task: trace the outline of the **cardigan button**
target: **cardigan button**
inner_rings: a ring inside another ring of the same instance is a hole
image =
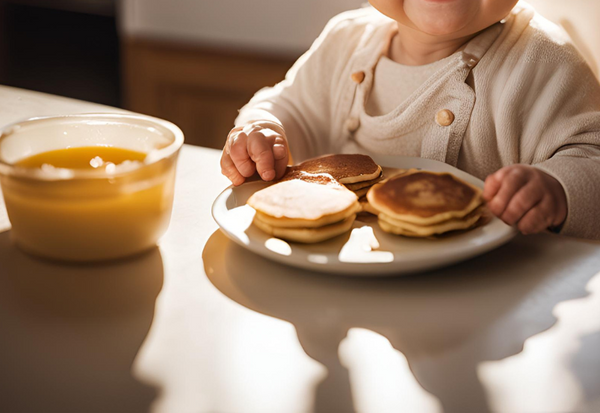
[[[352,73],[351,78],[355,83],[359,84],[363,82],[365,78],[365,74],[363,71],[359,71],[359,72]]]
[[[448,126],[452,124],[455,118],[454,114],[449,110],[448,109],[444,109],[439,111],[436,115],[435,120],[438,125],[443,126]]]
[[[471,54],[463,52],[462,57],[463,62],[467,67],[472,69],[472,68],[476,66],[479,60],[477,57]]]
[[[350,118],[346,120],[345,125],[345,126],[348,131],[352,133],[356,131],[360,126],[360,120],[357,118]]]

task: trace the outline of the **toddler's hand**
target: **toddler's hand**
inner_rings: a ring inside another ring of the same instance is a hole
[[[551,227],[561,225],[565,220],[567,213],[567,201],[563,187],[555,178],[533,167],[525,165],[512,165],[501,169],[487,177],[484,187],[483,196],[491,212],[510,225],[516,225],[523,234],[531,234],[541,232]]]
[[[222,173],[236,186],[242,184],[246,178],[251,177],[256,171],[264,181],[269,181],[281,177],[285,172],[289,157],[287,143],[282,126],[270,121],[254,121],[245,126],[232,129],[229,134],[221,158],[221,165]]]

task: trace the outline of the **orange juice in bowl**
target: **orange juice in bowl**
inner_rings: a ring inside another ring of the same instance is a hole
[[[31,119],[7,126],[0,135],[0,182],[9,218],[12,226],[11,235],[16,244],[25,251],[47,258],[70,261],[96,261],[124,257],[153,247],[168,227],[172,207],[176,161],[183,142],[183,134],[179,128],[170,122],[146,116],[133,114],[83,114]]]

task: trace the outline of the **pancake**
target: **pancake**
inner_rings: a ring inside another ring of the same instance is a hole
[[[359,202],[357,202],[352,204],[347,208],[338,212],[325,215],[318,219],[311,220],[303,219],[294,219],[286,217],[274,217],[257,210],[254,219],[275,227],[292,228],[316,228],[341,221],[361,211],[362,209]]]
[[[381,168],[369,157],[362,155],[330,155],[325,157],[315,158],[288,168],[282,179],[273,185],[255,193],[248,199],[247,204],[256,210],[253,222],[256,227],[273,236],[292,241],[307,243],[321,242],[350,230],[357,214],[361,209],[357,195],[342,184],[343,180],[354,182],[368,181],[361,192],[366,192],[369,188],[381,175]]]
[[[379,182],[383,179],[383,172],[376,178],[371,180],[354,183],[344,184],[345,187],[351,190],[360,198],[365,196],[371,187],[375,184]]]
[[[296,179],[277,183],[254,193],[246,202],[258,212],[284,222],[292,220],[298,220],[304,225],[318,226],[324,220],[332,223],[331,217],[341,213],[343,217],[335,220],[340,220],[349,215],[348,211],[358,208],[357,196],[351,191],[342,186],[324,185]]]
[[[311,174],[320,174],[324,173],[329,174],[336,180],[343,184],[350,184],[359,182],[368,181],[378,178],[382,171],[380,166],[374,162],[372,158],[366,155],[358,154],[333,154],[310,159],[293,166],[289,167],[287,173],[293,173],[297,171],[302,171]]]
[[[404,174],[395,176],[373,186],[366,195],[371,207],[393,219],[419,225],[431,225],[443,222],[453,218],[458,219],[466,216],[482,203],[481,190],[449,173],[440,173],[414,170]]]
[[[347,232],[351,229],[357,215],[353,214],[344,220],[334,223],[316,228],[298,228],[276,227],[255,219],[253,223],[257,227],[271,236],[295,242],[306,243],[316,243],[329,239]]]
[[[383,178],[383,173],[381,173],[377,178],[370,180],[354,183],[349,183],[344,185],[349,189],[353,191],[356,191],[361,189],[368,188],[376,183],[380,182]]]
[[[462,218],[453,218],[443,222],[431,225],[418,225],[395,219],[383,213],[378,214],[378,222],[380,226],[384,231],[400,235],[404,235],[414,237],[425,237],[433,235],[442,234],[451,231],[468,229],[475,225],[482,215],[484,207],[481,206]]]
[[[419,236],[421,235],[415,233],[408,230],[397,227],[395,227],[391,224],[387,223],[386,221],[380,220],[378,218],[378,224],[383,231],[387,232],[392,234],[405,236],[419,238],[425,236]]]

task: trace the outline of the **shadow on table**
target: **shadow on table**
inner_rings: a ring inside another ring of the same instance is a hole
[[[308,355],[328,368],[328,374],[316,390],[314,411],[319,412],[346,412],[355,410],[348,372],[338,358],[339,345],[351,328],[362,328],[376,332],[389,339],[393,347],[404,354],[415,377],[424,389],[438,398],[445,413],[490,412],[484,388],[477,377],[477,366],[484,361],[503,359],[521,352],[526,339],[551,327],[557,321],[551,312],[558,302],[585,295],[585,285],[594,273],[570,276],[573,269],[583,256],[590,253],[582,243],[547,236],[519,237],[506,246],[464,263],[447,268],[418,275],[387,278],[355,278],[308,272],[268,261],[228,241],[219,230],[210,237],[203,254],[206,272],[214,285],[231,299],[252,310],[290,322],[295,326],[301,344]]]
[[[163,283],[163,265],[159,248],[129,259],[94,265],[68,265],[37,259],[23,253],[11,244],[8,231],[0,235],[0,412],[147,412],[155,396],[155,391],[133,379],[130,371],[134,359],[152,323],[155,301]]]
[[[571,368],[581,384],[585,400],[588,402],[587,411],[583,406],[580,411],[584,411],[595,412],[600,411],[600,368],[600,331],[581,337],[580,344],[581,346],[578,352],[571,361]]]

